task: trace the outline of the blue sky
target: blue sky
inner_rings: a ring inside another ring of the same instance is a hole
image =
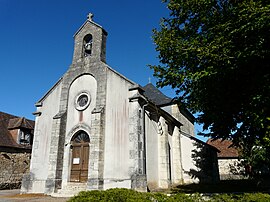
[[[67,70],[71,64],[73,52],[73,35],[84,22],[89,12],[94,13],[94,21],[101,25],[108,33],[107,44],[107,64],[133,81],[142,85],[147,85],[150,76],[154,85],[156,80],[152,77],[153,72],[147,66],[147,64],[158,64],[157,54],[151,37],[152,33],[152,29],[159,27],[159,23],[161,18],[168,15],[169,11],[161,0],[138,0],[134,1],[124,0],[26,0],[0,0],[0,57],[1,61],[0,65],[1,71],[0,88],[1,92],[0,97],[0,111],[33,119],[35,118],[32,114],[35,110],[34,104],[40,99]],[[175,93],[168,87],[162,89],[164,94],[173,97]]]

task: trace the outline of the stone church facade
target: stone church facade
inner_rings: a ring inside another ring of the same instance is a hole
[[[171,99],[167,97],[151,84],[142,87],[114,70],[106,64],[106,44],[107,32],[99,25],[92,20],[92,16],[90,14],[86,21],[74,35],[74,53],[71,66],[63,76],[36,104],[36,121],[30,169],[30,174],[24,176],[21,191],[29,193],[40,193],[51,194],[60,193],[70,195],[72,190],[100,190],[118,187],[129,188],[142,191],[149,189],[167,188],[174,184],[188,183],[198,181],[198,179],[190,174],[192,169],[197,170],[192,154],[196,144],[206,145],[193,137],[194,132],[193,117],[187,110],[183,109]],[[216,180],[216,165],[214,161],[209,169],[213,171],[210,177],[212,181]],[[210,153],[212,159],[216,159],[216,151],[212,149]]]

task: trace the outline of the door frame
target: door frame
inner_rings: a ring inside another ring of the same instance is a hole
[[[88,133],[83,130],[78,130],[72,137],[70,143],[70,159],[69,166],[70,170],[69,175],[69,182],[85,183],[88,179],[89,166],[90,148],[90,139]],[[87,135],[87,142],[83,141],[79,143],[74,141],[76,137],[83,133]],[[77,155],[73,149],[74,148],[79,148],[79,155],[77,152]],[[72,175],[76,175],[75,172],[78,172],[78,176],[72,177]],[[75,168],[77,167],[74,165],[79,165],[79,167]],[[78,178],[77,179],[77,180],[74,179]]]

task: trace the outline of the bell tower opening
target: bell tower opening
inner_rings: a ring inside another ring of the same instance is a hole
[[[84,37],[83,42],[83,50],[84,48],[83,52],[85,57],[90,56],[92,53],[93,42],[93,38],[91,34],[88,34]]]

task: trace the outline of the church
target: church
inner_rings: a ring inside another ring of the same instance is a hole
[[[119,187],[143,191],[167,188],[173,185],[198,182],[203,179],[213,182],[218,180],[217,150],[194,137],[194,117],[189,111],[183,108],[174,100],[161,93],[155,86],[150,83],[143,87],[122,75],[106,64],[106,46],[107,32],[100,25],[93,21],[93,15],[89,14],[87,19],[74,35],[74,51],[72,63],[67,71],[43,97],[36,103],[35,124],[30,172],[23,177],[21,193],[44,193],[50,195],[72,195],[82,190],[102,190]],[[206,158],[210,161],[206,172],[202,174],[203,170],[197,160]],[[206,147],[207,157],[196,157]]]

